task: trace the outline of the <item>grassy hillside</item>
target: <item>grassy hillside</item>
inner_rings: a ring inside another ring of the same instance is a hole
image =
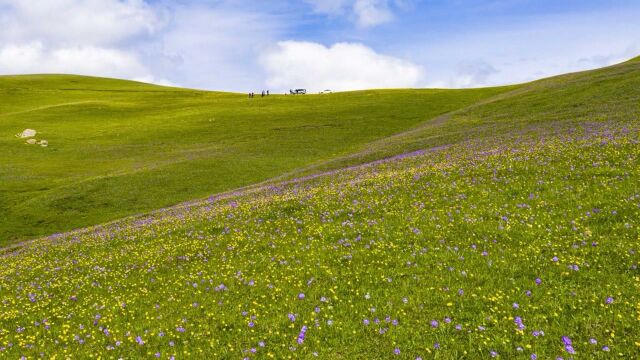
[[[412,151],[453,144],[469,139],[488,138],[498,135],[542,127],[565,128],[588,122],[595,122],[607,120],[629,121],[638,119],[640,115],[640,56],[621,64],[601,69],[563,75],[526,84],[505,93],[483,100],[462,109],[429,120],[407,131],[362,145],[359,149],[347,155],[315,163],[311,166],[299,169],[289,176],[306,174],[344,167]]]
[[[364,144],[413,128],[429,119],[513,89],[509,87],[467,90],[408,90],[370,91],[308,96],[277,96],[249,99],[243,94],[207,92],[155,86],[119,80],[63,75],[41,75],[37,76],[0,76],[0,246],[23,239],[95,224],[263,181],[312,164],[331,160],[353,152]],[[24,140],[13,136],[27,128],[38,130],[37,138],[48,140],[49,146],[26,145]]]
[[[392,152],[396,145],[429,146],[431,150],[292,183],[255,188],[69,234],[52,236],[5,253],[0,271],[0,353],[6,357],[141,358],[181,359],[185,358],[458,359],[634,359],[640,352],[640,120],[637,107],[640,63],[632,63],[597,71],[538,82],[487,104],[473,106],[452,116],[381,143],[374,151]]]

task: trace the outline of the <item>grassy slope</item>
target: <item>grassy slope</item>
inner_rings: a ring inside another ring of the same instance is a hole
[[[21,239],[90,225],[259,182],[316,162],[325,161],[350,153],[365,143],[407,130],[433,117],[512,89],[507,87],[469,90],[401,90],[352,92],[319,96],[273,96],[250,100],[243,94],[220,93],[161,87],[119,80],[64,75],[0,76],[0,246]],[[50,147],[30,146],[13,136],[26,128],[33,128],[39,132],[38,138],[49,140]]]
[[[0,352],[9,358],[61,355],[71,357],[140,358],[158,355],[162,358],[270,358],[377,359],[392,358],[483,359],[496,355],[503,359],[636,358],[640,350],[640,252],[638,247],[640,236],[640,110],[640,63],[634,63],[542,81],[490,103],[469,108],[443,121],[434,121],[422,129],[378,143],[372,156],[393,153],[397,148],[456,143],[443,150],[282,186],[271,186],[222,199],[212,199],[77,233],[42,239],[8,253],[0,270]]]
[[[532,126],[565,127],[590,121],[613,120],[626,120],[639,117],[640,108],[640,56],[624,63],[601,69],[558,76],[529,83],[505,93],[486,99],[454,112],[430,120],[408,131],[362,145],[352,153],[326,161],[321,161],[309,166],[295,171],[287,176],[305,175],[324,170],[330,170],[417,150],[449,145],[468,139],[485,138],[516,131],[524,131]]]

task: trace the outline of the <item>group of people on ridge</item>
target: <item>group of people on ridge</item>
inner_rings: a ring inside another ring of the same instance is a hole
[[[269,96],[270,93],[269,90],[262,90],[261,95],[261,97]],[[249,98],[253,98],[255,97],[255,93],[253,92],[251,92],[247,95],[249,95]]]

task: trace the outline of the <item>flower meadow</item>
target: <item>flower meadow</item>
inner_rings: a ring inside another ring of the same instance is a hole
[[[328,359],[581,359],[638,358],[640,354],[640,150],[637,122],[599,122],[570,127],[530,129],[488,140],[478,139],[314,177],[215,197],[100,226],[33,241],[2,253],[0,273],[0,358],[130,358],[184,359],[189,358],[259,359],[315,358]]]

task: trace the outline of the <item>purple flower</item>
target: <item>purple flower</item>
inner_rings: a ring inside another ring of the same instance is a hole
[[[562,339],[562,341],[565,346],[565,351],[570,354],[575,354],[576,352],[572,345],[572,341],[569,337],[565,336],[563,336]]]
[[[540,278],[536,278],[535,281],[536,284],[539,285],[543,282],[542,281]]]
[[[138,335],[135,339],[136,343],[138,343],[140,345],[144,345],[144,343],[143,339],[139,336]]]
[[[498,353],[497,352],[492,350],[491,352],[490,350],[490,356],[493,357],[497,357],[498,355]]]
[[[614,298],[610,296],[606,298],[605,303],[608,304],[612,304],[614,302]]]
[[[187,330],[184,327],[180,326],[176,328],[176,331],[181,332],[179,333],[183,333]]]
[[[602,347],[602,351],[609,352],[610,350],[610,348],[609,347],[605,345],[605,346]]]
[[[433,319],[430,323],[433,328],[437,328],[439,324],[438,321],[434,320]]]
[[[395,348],[394,350],[394,354],[396,355],[400,355],[401,352],[399,348]]]
[[[252,328],[256,325],[255,324],[253,321],[250,321],[248,324],[249,327]]]
[[[522,318],[519,316],[518,316],[514,318],[514,322],[518,327],[519,330],[523,330],[527,327],[523,324]]]
[[[594,338],[590,338],[589,343],[594,345],[597,344],[597,340]]]
[[[298,344],[302,344],[304,342],[307,329],[307,326],[305,325],[303,325],[298,335],[297,342]]]
[[[303,293],[299,293],[298,295],[298,299],[302,300],[305,299],[305,294]]]
[[[370,323],[371,322],[367,319],[364,319],[363,322],[364,325],[369,325]]]
[[[512,304],[513,309],[519,309],[519,304],[515,302]]]
[[[437,343],[434,343],[434,349],[436,349],[436,350],[440,349],[440,345],[439,342],[435,342]]]
[[[534,352],[533,355],[532,353],[530,357],[531,359],[532,360],[537,360],[537,356]]]

